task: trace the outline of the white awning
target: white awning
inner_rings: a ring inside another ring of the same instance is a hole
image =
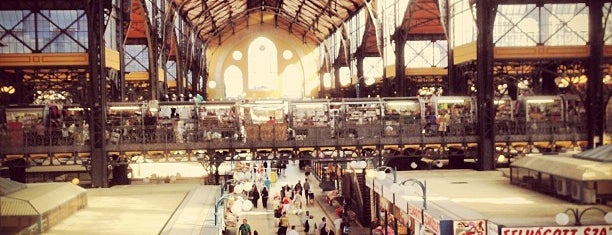
[[[544,155],[526,156],[513,162],[510,166],[529,169],[552,175],[554,175],[580,181],[612,181],[612,163],[606,162],[600,162],[575,158],[573,158],[568,154],[562,154],[558,155]]]

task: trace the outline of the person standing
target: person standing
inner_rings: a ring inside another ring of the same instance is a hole
[[[326,225],[326,218],[324,217],[322,217],[322,221],[318,229],[319,230],[319,234],[322,235],[328,235],[328,231]]]
[[[286,211],[285,210],[280,218],[279,223],[278,235],[287,235],[287,230],[290,225],[289,224],[289,219],[288,219]]]
[[[268,188],[268,191],[271,187],[271,182],[269,178],[269,177],[266,176],[266,178],[264,182],[265,187]]]
[[[291,229],[287,232],[287,235],[299,235],[299,234],[295,229],[295,225],[293,225],[292,227],[291,225]]]
[[[309,201],[310,184],[308,180],[308,178],[306,178],[304,183],[303,185],[304,193],[306,200],[306,205],[308,205],[310,200]]]
[[[267,209],[267,203],[269,195],[268,191],[266,187],[263,187],[261,194],[263,207],[266,209]]]
[[[317,228],[317,226],[313,215],[310,215],[307,219],[304,225],[306,234],[311,235],[315,235]]]
[[[254,208],[257,208],[258,201],[260,197],[259,191],[255,185],[253,185],[250,193],[249,198],[252,201]]]
[[[247,222],[247,219],[243,219],[243,223],[240,226],[238,230],[239,235],[251,235],[251,230],[250,226]]]

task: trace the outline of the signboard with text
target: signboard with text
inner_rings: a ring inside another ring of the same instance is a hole
[[[581,226],[547,227],[505,227],[501,229],[501,234],[504,235],[562,235],[612,235],[612,225],[591,225],[587,226]]]
[[[456,235],[486,235],[486,221],[484,220],[456,220],[454,221],[453,222],[453,234]]]
[[[435,234],[440,234],[440,221],[430,214],[426,212],[423,215],[423,223],[426,228],[427,228]]]
[[[420,223],[423,221],[422,216],[422,209],[411,204],[409,204],[408,207],[408,215],[412,218],[413,218]]]

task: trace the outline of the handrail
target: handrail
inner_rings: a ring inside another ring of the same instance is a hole
[[[359,180],[357,179],[358,175],[357,175],[356,171],[353,171],[353,183],[357,185],[357,188],[356,186],[359,195],[358,197],[358,201],[360,204],[358,208],[362,208],[360,209],[363,210],[364,203],[363,198],[363,192],[362,194],[360,183],[359,185]]]

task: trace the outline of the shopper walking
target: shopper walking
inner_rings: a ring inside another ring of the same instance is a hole
[[[247,223],[247,219],[243,219],[243,223],[240,226],[238,230],[238,234],[241,235],[250,235],[252,234],[250,225]]]
[[[269,195],[268,191],[266,187],[263,187],[261,194],[263,207],[266,209],[267,209],[267,204]]]

